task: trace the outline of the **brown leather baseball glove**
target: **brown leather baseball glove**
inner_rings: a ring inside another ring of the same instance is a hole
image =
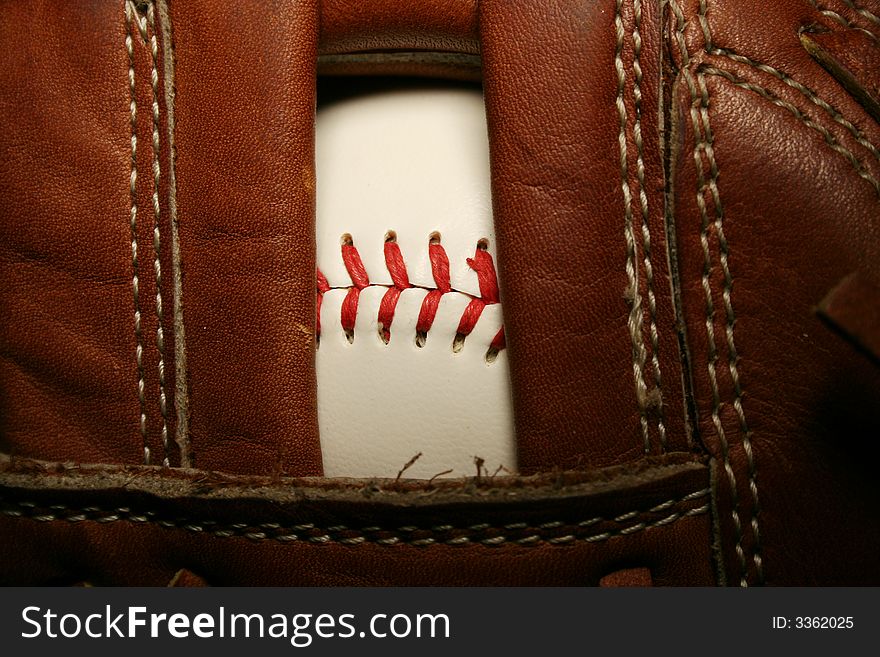
[[[111,0],[93,3],[20,1],[0,7],[0,417],[0,580],[7,584],[500,584],[811,585],[880,584],[880,366],[880,3],[876,0],[224,0]],[[316,397],[314,113],[317,75],[415,75],[482,82],[488,126],[496,257],[504,315],[504,357],[509,360],[518,471],[436,479],[324,477]]]

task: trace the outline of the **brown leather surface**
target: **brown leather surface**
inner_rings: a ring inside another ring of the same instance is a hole
[[[431,77],[473,81],[480,80],[480,49],[477,25],[477,0],[424,0],[414,3],[409,0],[324,0],[321,4],[318,72],[323,75],[386,75]]]
[[[804,50],[797,35],[802,26],[830,21],[808,3],[756,3],[745,11],[741,1],[672,2],[669,28],[676,61],[682,69],[673,82],[672,141],[680,146],[674,154],[672,187],[683,305],[701,441],[715,458],[716,501],[725,574],[729,584],[856,584],[880,581],[878,501],[880,493],[873,468],[880,431],[880,375],[873,365],[828,331],[812,310],[838,281],[856,269],[875,279],[879,272],[880,165],[875,145],[880,143],[880,125]]]
[[[880,269],[880,127],[861,91],[873,89],[880,8],[878,0],[669,0],[471,0],[262,2],[186,0],[126,3],[9,3],[0,10],[0,121],[0,453],[1,582],[9,584],[633,584],[875,584],[880,582],[880,490],[876,477],[880,368],[832,331],[816,310],[857,328],[874,313]],[[480,52],[490,132],[494,208],[521,468],[528,476],[432,483],[288,478],[322,473],[315,415],[313,113],[318,52],[335,72],[400,72],[468,77]],[[160,348],[154,224],[158,224],[164,352]],[[168,439],[162,433],[159,356],[164,356]],[[135,205],[138,306],[134,296],[131,219]],[[864,286],[835,287],[854,271],[871,284]],[[138,342],[143,350],[143,408],[139,393]]]
[[[618,16],[614,0],[585,3],[573,0],[503,2],[486,0],[480,4],[485,96],[489,123],[494,209],[521,471],[530,472],[556,467],[597,467],[636,459],[642,454],[690,448],[684,421],[683,392],[663,221],[664,178],[658,128],[660,33],[657,3],[641,3],[640,29],[636,29],[632,3],[626,3]],[[636,30],[641,43],[638,65],[635,57]],[[621,138],[627,153],[622,164]]]
[[[848,29],[835,32],[819,33],[805,33],[801,35],[801,40],[805,47],[865,108],[876,120],[880,121],[880,50],[877,46],[877,38],[869,33],[854,29]]]
[[[301,0],[293,11],[275,3],[262,3],[258,11],[251,2],[170,2],[175,62],[175,133],[177,200],[187,351],[190,462],[197,467],[237,473],[285,473],[291,475],[321,475],[322,467],[317,429],[314,360],[315,273],[314,232],[314,154],[315,63],[317,40],[317,3]]]
[[[822,300],[817,309],[817,314],[869,357],[873,357],[876,363],[880,365],[880,305],[877,301],[880,297],[880,287],[858,271],[845,278]]]
[[[607,588],[628,587],[648,587],[653,585],[650,570],[645,568],[627,568],[610,573],[600,579],[599,586]]]
[[[7,5],[0,12],[0,36],[7,52],[0,62],[0,123],[0,295],[0,446],[4,452],[65,461],[143,463],[147,445],[156,464],[168,456],[174,464],[174,343],[171,329],[170,228],[166,203],[162,199],[157,216],[152,202],[154,154],[158,156],[160,199],[166,198],[168,152],[164,127],[166,111],[161,97],[158,101],[158,150],[154,152],[151,71],[162,63],[153,61],[147,43],[133,23],[128,31],[121,2],[104,3],[88,10],[80,4],[47,4],[27,2]],[[156,276],[157,263],[163,277],[164,384],[160,389]],[[129,68],[126,35],[130,36],[133,56],[136,120],[132,128]],[[136,209],[137,269],[133,267],[131,220],[133,205]],[[132,142],[136,137],[135,196],[131,195]],[[167,450],[162,446],[163,423],[171,440]],[[154,248],[154,227],[158,225],[159,257]],[[167,401],[164,419],[159,400],[163,390]],[[142,350],[142,377],[138,367],[138,344]],[[133,290],[136,275],[139,292],[136,306]],[[143,381],[143,407],[139,399],[139,381]],[[139,338],[136,334],[136,309],[140,317]],[[140,428],[141,413],[145,418],[145,435]]]
[[[377,52],[416,51],[480,54],[477,25],[477,0],[421,0],[417,3],[410,0],[322,0],[320,4],[320,36],[319,51],[320,55]]]
[[[628,568],[648,570],[655,585],[711,585],[714,575],[707,537],[710,524],[707,468],[679,459],[679,463],[622,470],[582,481],[552,476],[541,480],[447,482],[433,486],[417,482],[376,481],[343,483],[218,477],[207,472],[190,484],[191,475],[171,477],[140,469],[88,472],[54,468],[41,472],[29,464],[6,471],[6,487],[0,490],[0,533],[14,537],[20,549],[8,553],[0,563],[0,580],[6,583],[167,585],[183,568],[190,573],[186,581],[215,585],[596,585],[603,576]]]

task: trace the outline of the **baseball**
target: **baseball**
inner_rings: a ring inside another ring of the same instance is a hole
[[[326,477],[395,477],[403,468],[408,479],[516,472],[507,354],[503,347],[503,318],[499,300],[489,174],[488,137],[480,88],[446,85],[441,87],[397,88],[356,95],[340,94],[319,104],[316,127],[318,308],[319,337],[316,357],[319,423]]]

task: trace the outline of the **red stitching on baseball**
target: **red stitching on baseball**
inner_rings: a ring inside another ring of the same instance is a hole
[[[451,291],[448,256],[440,243],[440,238],[438,234],[429,241],[429,258],[432,268],[432,273],[437,289],[431,290],[424,299],[420,311],[416,328],[417,335],[416,342],[419,347],[424,346],[427,334],[433,323],[442,295]]]
[[[360,291],[370,285],[369,279],[362,261],[357,250],[353,245],[350,235],[344,235],[341,250],[342,258],[350,278],[353,284],[342,303],[341,316],[341,323],[346,335],[350,342],[354,340],[354,330],[357,314]]]
[[[403,289],[411,287],[408,277],[404,260],[396,241],[389,239],[384,243],[384,251],[386,266],[391,276],[394,287],[388,288],[380,304],[378,315],[378,321],[380,329],[380,336],[387,345],[390,339],[390,328],[393,320],[395,308]]]
[[[379,337],[387,344],[391,338],[391,329],[397,304],[403,290],[419,287],[410,283],[405,262],[394,232],[388,232],[384,246],[385,264],[393,282],[390,286],[371,283],[362,260],[350,236],[346,234],[342,236],[341,256],[352,283],[347,292],[341,308],[341,325],[349,341],[353,341],[361,290],[371,286],[387,288],[378,310]],[[461,349],[466,338],[474,329],[486,306],[500,303],[498,280],[493,257],[488,253],[488,240],[479,240],[474,257],[467,259],[467,264],[477,274],[480,296],[472,297],[461,316],[453,346],[454,352]],[[434,322],[442,295],[457,291],[451,287],[449,259],[438,234],[432,234],[428,248],[435,288],[430,288],[422,303],[416,325],[416,343],[422,347]],[[321,333],[320,314],[324,293],[332,289],[322,272],[317,270],[317,338]],[[503,326],[492,340],[486,355],[487,361],[492,362],[506,345]]]

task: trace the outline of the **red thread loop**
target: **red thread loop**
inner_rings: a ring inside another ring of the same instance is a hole
[[[353,285],[349,290],[342,304],[341,313],[341,323],[349,342],[353,341],[360,291],[370,285],[369,279],[365,268],[357,250],[348,240],[341,248],[342,258]]]
[[[471,269],[477,273],[481,297],[472,299],[462,315],[457,332],[457,337],[464,338],[472,332],[486,305],[499,304],[499,294],[497,276],[492,257],[483,246],[478,245],[474,258],[468,258],[467,262]]]
[[[499,289],[497,275],[492,257],[484,247],[478,246],[473,259],[467,259],[467,263],[477,274],[481,297],[485,301],[486,305],[498,304],[500,301]]]
[[[484,239],[477,246],[474,257],[467,259],[467,264],[477,274],[480,296],[471,299],[461,316],[453,346],[454,351],[461,350],[466,336],[471,334],[486,306],[501,303],[496,269]],[[449,258],[438,237],[432,237],[429,246],[429,259],[436,288],[429,290],[422,302],[416,326],[416,343],[423,346],[435,319],[443,295],[452,292]],[[392,325],[397,304],[403,291],[412,288],[403,256],[393,233],[389,233],[384,246],[385,263],[394,285],[389,286],[380,303],[378,314],[379,336],[386,343],[390,342]],[[341,250],[342,259],[352,283],[342,303],[341,312],[341,324],[349,340],[353,342],[360,292],[371,284],[363,262],[349,235],[344,235]],[[331,289],[325,276],[317,270],[317,334],[320,339],[320,316],[323,294]],[[492,362],[506,345],[503,326],[494,337],[486,354],[487,361]]]
[[[380,336],[386,344],[390,341],[390,330],[398,300],[403,290],[411,287],[408,277],[404,260],[399,247],[395,241],[389,240],[384,244],[384,251],[386,266],[391,276],[394,286],[389,288],[381,301],[378,313],[378,320]]]
[[[429,291],[423,300],[418,319],[416,329],[418,337],[423,344],[426,335],[432,327],[442,295],[451,291],[449,260],[445,250],[439,242],[430,242],[429,247],[429,257],[432,269],[432,273],[437,289]]]
[[[405,263],[402,254],[398,245],[395,241],[386,241],[384,247],[384,251],[386,266],[390,274],[395,287],[402,290],[411,287],[408,277]]]

